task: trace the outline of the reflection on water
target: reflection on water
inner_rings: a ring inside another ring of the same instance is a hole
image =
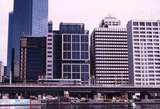
[[[48,108],[44,107],[46,108],[44,108],[41,106],[0,106],[0,109],[48,109]],[[51,107],[51,109],[52,109],[52,108]]]
[[[107,104],[105,105],[57,105],[41,106],[0,106],[0,109],[133,109],[132,107],[128,107],[128,105],[114,105]],[[138,105],[137,104],[136,109],[160,109],[160,104],[151,104],[153,105],[149,104],[141,104],[143,105]]]
[[[0,106],[0,109],[30,109],[30,107],[28,106]]]

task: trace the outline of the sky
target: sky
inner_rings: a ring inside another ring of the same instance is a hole
[[[85,23],[86,27],[86,29],[90,30],[90,34],[94,28],[98,26],[101,20],[106,16],[111,15],[116,17],[122,21],[122,26],[126,27],[125,26],[127,22],[128,21],[132,19],[141,19],[148,20],[146,19],[152,20],[150,19],[155,20],[160,19],[160,0],[49,0],[49,21],[52,20],[53,22],[53,27],[54,29],[58,29],[60,21],[61,22],[70,22],[77,23],[75,22],[81,23]],[[13,8],[13,0],[0,0],[0,61],[3,61],[4,65],[6,65],[7,57],[7,50],[8,30],[8,16],[9,12],[11,12]]]

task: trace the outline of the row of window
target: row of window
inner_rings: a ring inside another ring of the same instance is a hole
[[[95,41],[127,41],[127,37],[123,39],[124,38],[119,39],[121,38],[111,38],[105,37],[101,39],[100,38],[96,38]]]
[[[128,76],[128,71],[117,71],[116,73],[111,71],[112,72],[99,72],[101,73],[97,72],[96,71],[96,76],[99,76],[97,77],[101,76],[105,77],[106,76],[112,76],[116,77],[120,76],[124,77],[122,76]]]
[[[116,61],[114,60],[121,61],[128,61],[128,57],[121,58],[117,57],[119,58],[115,57],[116,58],[105,57],[105,58],[102,56],[96,56],[96,60],[100,61],[104,60],[104,59],[109,61],[109,60],[113,61],[112,60]]]
[[[141,39],[137,38],[139,39],[134,39],[134,41],[150,41],[148,42],[152,41],[159,42],[159,39]]]
[[[100,67],[102,68],[99,67],[95,69],[98,70],[103,70],[101,69],[106,70],[111,70],[114,69],[110,67],[108,68],[104,68]],[[116,68],[114,67],[115,70],[128,70],[128,68],[124,67],[123,69],[122,67]]]
[[[134,47],[134,49],[141,49],[139,48],[144,49],[158,49],[159,51],[160,47]]]
[[[63,50],[66,51],[88,51],[89,50],[88,45],[88,43],[71,43],[73,44],[69,43],[64,43],[63,46]]]
[[[63,59],[89,59],[89,53],[87,52],[63,52]]]
[[[121,39],[119,38],[126,39],[127,37],[126,33],[125,35],[120,35],[116,36],[116,34],[112,36],[113,35],[108,35],[107,37],[104,33],[104,35],[95,35],[95,39],[104,39],[109,38],[114,39],[112,38],[117,39]]]
[[[139,81],[160,81],[159,77],[158,79],[149,78],[151,79],[145,79],[137,78],[134,80]]]
[[[135,73],[144,73],[145,72],[144,69],[139,69],[141,70],[135,70]],[[155,73],[160,73],[159,68],[158,70],[154,70]],[[152,73],[154,72],[152,71],[146,71]],[[149,68],[148,70],[150,70]]]
[[[139,37],[144,38],[153,38],[151,37],[155,38],[159,38],[159,36],[157,35],[136,35],[132,36],[135,38]]]
[[[63,79],[81,79],[83,81],[89,81],[89,74],[87,73],[64,73],[63,75]]]
[[[145,28],[133,27],[133,30],[148,30],[146,31],[151,30],[156,30],[160,29],[160,28]]]
[[[133,26],[158,26],[158,23],[156,22],[133,22]]]
[[[103,41],[105,42],[101,41],[99,42],[95,42],[95,44],[100,44],[98,43],[102,44],[106,43],[104,44],[127,44],[127,40],[126,42],[124,41],[120,41],[122,42],[118,41],[117,42],[113,41],[107,41],[109,42]]]
[[[133,33],[138,34],[160,34],[157,32],[145,31],[133,31]]]
[[[134,43],[134,45],[150,45],[148,46],[152,45],[159,46],[159,43]]]
[[[156,75],[152,74],[146,75],[137,74],[134,76],[139,77],[152,77],[157,78],[155,77],[159,78],[160,76],[160,75]],[[154,73],[154,72],[155,71],[151,72]]]
[[[154,83],[143,83],[137,82],[134,84],[139,85],[160,85],[160,82]]]
[[[63,66],[63,70],[64,74],[66,72],[89,72],[89,65],[83,64],[71,64],[73,65],[69,64],[64,64]]]
[[[63,42],[88,42],[88,35],[63,35]]]
[[[107,44],[102,45],[104,44],[98,44],[93,47],[95,48],[102,48],[113,49],[111,48],[115,49],[119,48],[117,49],[126,48],[128,47],[126,43],[125,45],[123,44],[111,44],[113,45]]]
[[[121,64],[128,64],[128,61],[121,61],[113,60],[111,61],[106,59],[105,61],[105,58],[101,61],[98,60],[98,62],[96,59],[95,63],[99,64],[103,63],[108,64],[106,63],[112,64],[110,63]]]

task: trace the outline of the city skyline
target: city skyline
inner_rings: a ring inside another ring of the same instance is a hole
[[[49,20],[52,20],[54,29],[58,29],[58,26],[60,22],[76,22],[85,23],[86,27],[86,29],[90,29],[90,34],[93,30],[93,28],[98,27],[99,24],[101,19],[109,14],[110,14],[118,18],[122,21],[122,25],[125,26],[128,20],[133,19],[160,19],[160,14],[159,16],[160,11],[160,7],[158,6],[160,2],[159,0],[129,0],[131,1],[126,0],[122,0],[117,2],[116,0],[101,0],[101,2],[97,0],[92,1],[90,0],[81,0],[77,1],[71,0],[66,1],[64,0],[50,0],[49,3]],[[13,7],[13,1],[11,0],[1,0],[0,8],[0,46],[0,59],[6,66],[7,54],[7,50],[8,24],[8,20],[9,12],[11,12]],[[83,5],[83,9],[81,8]]]

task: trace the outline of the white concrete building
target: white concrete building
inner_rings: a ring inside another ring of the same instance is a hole
[[[160,21],[154,20],[146,20],[148,21],[142,20],[132,20],[127,23],[128,34],[128,40],[129,58],[129,79],[131,84],[138,86],[160,86]]]
[[[52,32],[48,33],[48,35],[46,41],[46,79],[53,79],[53,32]]]
[[[120,25],[120,20],[119,20],[114,17],[105,17],[102,21],[100,25],[100,27],[94,29],[94,30],[91,37],[91,59],[92,63],[91,68],[92,76],[94,76],[95,80],[95,84],[100,85],[118,85],[127,84],[128,82],[128,55],[127,36],[127,32],[126,28],[122,28]]]

